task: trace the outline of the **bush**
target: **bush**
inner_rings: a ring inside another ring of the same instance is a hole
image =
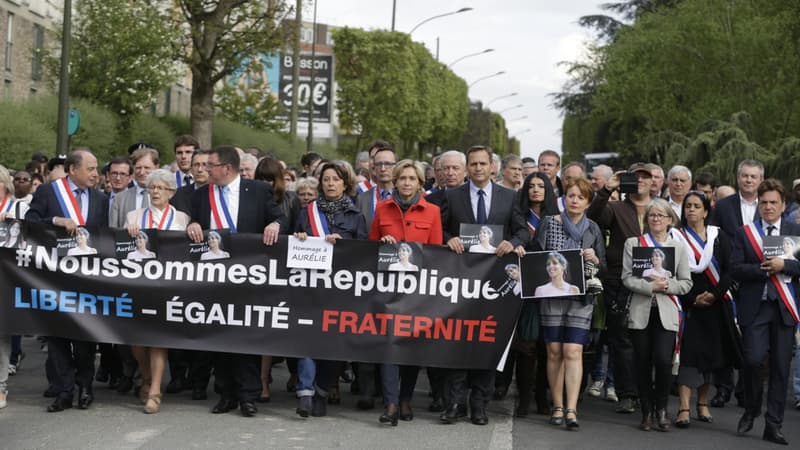
[[[43,117],[38,117],[28,108],[23,104],[5,101],[0,103],[0,163],[10,169],[20,170],[24,168],[34,152],[40,150],[50,154],[54,153],[56,141],[56,133],[43,121]]]
[[[161,164],[168,164],[174,161],[174,151],[173,147],[176,136],[180,133],[175,133],[169,126],[150,114],[143,113],[138,115],[133,122],[131,129],[132,142],[124,146],[118,154],[122,155],[130,144],[137,142],[144,142],[154,147],[159,151]]]

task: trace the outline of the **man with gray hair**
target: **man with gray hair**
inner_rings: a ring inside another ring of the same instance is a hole
[[[685,196],[691,188],[692,182],[692,173],[688,167],[681,165],[674,165],[669,171],[667,176],[668,182],[668,194],[667,199],[670,206],[675,212],[679,219],[681,218],[682,203]]]
[[[361,168],[368,170],[370,169],[369,163],[370,157],[369,152],[365,151],[361,151],[356,156],[354,169],[357,171]]]
[[[613,169],[607,165],[603,164],[594,167],[590,176],[590,180],[594,193],[604,188],[606,184],[613,174]]]
[[[518,156],[513,154],[509,154],[502,159],[501,166],[501,171],[502,179],[500,185],[509,189],[516,191],[520,189],[523,181],[522,176],[522,159]]]
[[[254,156],[248,153],[245,153],[240,156],[240,161],[239,170],[240,174],[243,179],[254,179],[256,167],[258,163],[258,159]]]

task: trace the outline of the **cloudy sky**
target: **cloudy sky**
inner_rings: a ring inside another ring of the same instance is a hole
[[[559,90],[567,76],[558,62],[579,59],[591,35],[576,24],[580,16],[598,13],[602,0],[397,0],[395,30],[407,32],[422,21],[432,16],[471,7],[471,11],[433,20],[422,25],[413,32],[412,39],[425,44],[433,55],[436,50],[436,39],[439,38],[439,60],[448,64],[463,56],[492,48],[493,52],[467,58],[453,65],[452,69],[469,84],[482,77],[502,71],[506,74],[479,81],[469,90],[470,99],[489,103],[492,110],[503,113],[510,134],[521,140],[521,155],[535,157],[543,149],[561,150],[561,118],[558,111],[553,108],[548,94]],[[391,29],[392,0],[318,0],[317,21],[338,26],[351,26],[369,29]],[[311,7],[304,8],[304,20],[312,20]],[[512,93],[517,95],[500,99]]]

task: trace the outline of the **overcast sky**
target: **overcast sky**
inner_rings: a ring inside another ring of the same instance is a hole
[[[561,152],[561,116],[552,106],[548,94],[559,90],[566,78],[564,68],[557,63],[577,59],[583,54],[585,43],[593,36],[576,24],[579,16],[597,13],[603,0],[397,0],[395,30],[407,32],[420,22],[432,16],[472,6],[472,11],[432,20],[420,26],[412,35],[413,40],[424,43],[435,56],[437,36],[439,40],[439,60],[447,64],[465,55],[491,48],[496,51],[465,59],[451,68],[469,84],[482,77],[502,71],[506,74],[480,81],[470,88],[470,99],[481,101],[497,112],[509,109],[503,113],[510,134],[521,140],[521,155],[536,157],[541,150],[550,148]],[[392,0],[317,0],[317,22],[340,26],[351,26],[369,29],[391,29]],[[312,10],[309,6],[304,11],[304,19],[310,21]],[[516,96],[492,100],[517,92]]]

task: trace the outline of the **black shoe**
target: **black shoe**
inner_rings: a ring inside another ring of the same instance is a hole
[[[503,399],[507,395],[508,389],[509,388],[504,386],[500,386],[495,388],[495,390],[493,394],[493,399],[498,401]]]
[[[181,377],[177,377],[170,380],[168,384],[165,389],[166,393],[173,394],[178,393],[187,388],[189,384],[187,383],[185,379]]]
[[[401,401],[400,408],[399,419],[403,421],[412,421],[414,417],[413,411],[411,407],[410,402],[406,401]]]
[[[476,425],[487,425],[489,421],[484,408],[473,408],[471,416],[471,422]]]
[[[370,410],[375,408],[375,400],[372,398],[362,398],[357,401],[357,408],[360,410]]]
[[[208,398],[207,394],[207,390],[204,388],[193,388],[192,393],[192,397],[191,395],[192,400],[205,400]]]
[[[104,383],[109,381],[110,377],[109,371],[105,368],[101,366],[101,367],[98,368],[97,373],[96,371],[95,381],[99,382]]]
[[[444,423],[450,424],[457,423],[458,419],[466,416],[466,412],[464,408],[457,404],[453,404],[448,406],[444,412],[440,415],[440,421]]]
[[[634,413],[636,409],[633,398],[628,397],[620,399],[615,412],[626,414]]]
[[[211,412],[214,414],[223,414],[228,412],[238,407],[238,401],[221,398],[216,405],[212,408]]]
[[[43,396],[46,398],[54,398],[58,397],[59,391],[58,392],[54,386],[50,386],[44,391]]]
[[[678,419],[676,415],[675,425],[677,428],[686,429],[690,427],[691,420],[690,419],[690,409],[679,409],[678,416],[683,413],[687,413],[687,419]],[[698,413],[698,420],[700,420],[700,417]]]
[[[72,408],[72,398],[57,397],[53,403],[47,407],[47,412],[51,413],[56,412],[60,412]]]
[[[705,404],[697,403],[696,405],[697,415],[697,419],[702,422],[711,423],[713,423],[713,416],[701,414],[701,408],[704,407],[708,408],[709,405]]]
[[[560,426],[564,424],[563,407],[554,407],[551,411],[551,416],[549,420],[549,424],[556,426]],[[559,412],[563,414],[559,416],[554,415]]]
[[[740,419],[738,423],[737,430],[737,434],[743,435],[750,431],[753,427],[754,417],[748,413],[744,413]]]
[[[244,401],[239,404],[242,416],[247,417],[251,417],[255,416],[258,411],[256,406],[254,402],[248,401]]]
[[[133,387],[133,382],[132,378],[126,376],[122,376],[119,380],[119,384],[117,388],[117,393],[124,394],[130,391]]]
[[[430,412],[443,412],[445,409],[444,400],[440,397],[436,397],[431,403],[428,408],[429,413]]]
[[[296,413],[303,418],[307,418],[310,414],[313,407],[312,404],[312,396],[302,396],[298,398],[298,405],[296,409]]]
[[[657,431],[665,432],[669,431],[670,426],[670,422],[669,418],[665,409],[658,409],[655,414],[655,418],[657,426]]]
[[[385,408],[383,414],[379,418],[379,423],[389,423],[393,426],[398,426],[398,421],[399,415],[398,408],[396,404],[388,404]]]
[[[788,442],[785,438],[781,431],[778,427],[767,425],[764,430],[763,436],[763,440],[783,445],[788,445]]]
[[[652,427],[652,414],[650,413],[645,413],[647,414],[643,414],[642,421],[639,426],[639,429],[643,431],[651,431]]]
[[[715,396],[711,399],[709,403],[711,407],[720,408],[724,407],[726,403],[730,400],[730,393],[721,389],[717,391]]]
[[[577,419],[577,414],[576,410],[572,409],[566,409],[564,418],[566,426],[568,430],[576,431],[579,427],[579,423]],[[572,418],[566,417],[571,413],[574,417]]]
[[[83,410],[88,409],[93,402],[94,397],[91,389],[80,388],[78,396],[78,408]]]
[[[312,401],[311,416],[316,417],[323,417],[327,415],[327,398],[323,397],[319,395],[313,395]]]

